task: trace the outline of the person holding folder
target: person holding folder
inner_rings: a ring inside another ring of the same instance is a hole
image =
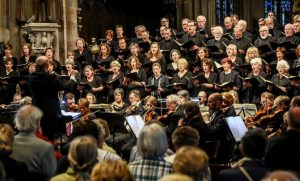
[[[161,74],[161,65],[157,63],[154,63],[152,66],[153,74],[150,78],[149,76],[147,87],[146,85],[145,90],[147,93],[151,93],[151,95],[161,98],[166,96],[168,92],[167,85],[168,87],[169,83],[167,76]]]

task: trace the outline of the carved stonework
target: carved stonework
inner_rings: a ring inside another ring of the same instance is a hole
[[[59,60],[59,38],[58,31],[60,27],[61,26],[56,23],[30,23],[23,26],[22,27],[23,35],[26,35],[25,36],[32,45],[32,50],[36,55],[40,55],[44,53],[45,53],[45,49],[49,47],[54,49],[55,51],[55,59]]]

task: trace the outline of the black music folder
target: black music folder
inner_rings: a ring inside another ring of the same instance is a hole
[[[252,85],[252,86],[256,88],[260,83],[257,78],[251,77],[253,78],[248,77],[244,78],[240,76],[239,76],[242,80],[246,82],[250,82]]]
[[[218,52],[219,50],[220,49],[216,46],[206,46],[207,50],[210,52]]]
[[[140,48],[141,53],[145,53],[149,51],[150,47],[150,43],[148,42],[140,42],[142,43],[138,43],[138,44]]]
[[[136,81],[138,79],[138,75],[137,72],[133,72],[131,73],[127,73],[123,76],[126,77],[127,77],[131,79],[132,80]]]
[[[158,87],[155,85],[148,85],[144,87],[147,89],[151,89],[149,90],[153,91],[157,90]]]
[[[83,86],[85,88],[83,89],[90,90],[93,88],[88,84],[83,82],[77,82],[77,85]]]
[[[201,73],[195,76],[191,77],[191,79],[195,80],[199,80],[200,85],[201,84],[206,83],[208,83],[208,81],[204,75],[204,74]]]
[[[114,89],[119,87],[120,85],[120,80],[118,79],[117,79],[110,81],[106,82],[106,84],[111,85],[113,88]]]
[[[102,62],[98,62],[98,65],[102,67],[109,68],[110,67],[110,63],[112,62],[108,61],[100,61]]]
[[[195,45],[196,45],[194,41],[192,40],[187,41],[186,43],[182,44],[181,45],[182,48],[187,48],[188,49]]]

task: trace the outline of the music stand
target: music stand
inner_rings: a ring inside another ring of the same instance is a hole
[[[125,118],[123,115],[117,113],[107,112],[100,112],[97,114],[97,118],[99,118],[103,119],[107,121],[110,132],[112,136],[112,145],[114,146],[115,139],[115,135],[117,131],[122,133],[126,133],[128,132],[124,124]]]
[[[254,104],[233,104],[235,110],[237,115],[241,117],[243,119],[247,116],[251,116],[255,114],[257,110],[256,105]]]

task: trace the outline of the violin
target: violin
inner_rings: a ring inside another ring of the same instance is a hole
[[[164,122],[168,120],[172,115],[175,111],[168,111],[167,113],[163,115],[158,117],[157,120],[161,122]]]
[[[154,108],[154,105],[150,107],[145,114],[144,121],[146,123],[152,120],[153,120],[155,113],[155,112],[153,108]]]
[[[256,125],[258,126],[256,127],[262,127],[260,128],[266,129],[267,132],[270,133],[274,130],[273,129],[269,129],[267,128],[269,123],[274,119],[279,116],[283,116],[283,115],[285,111],[283,109],[279,109],[277,110],[273,113],[268,115],[263,116],[255,122],[253,123]]]
[[[255,126],[253,125],[257,125],[257,121],[262,117],[266,115],[269,115],[269,113],[272,108],[273,107],[268,107],[267,109],[263,107],[261,109],[257,111],[254,115],[250,117],[246,117],[245,120],[245,121],[247,128],[252,128]]]

